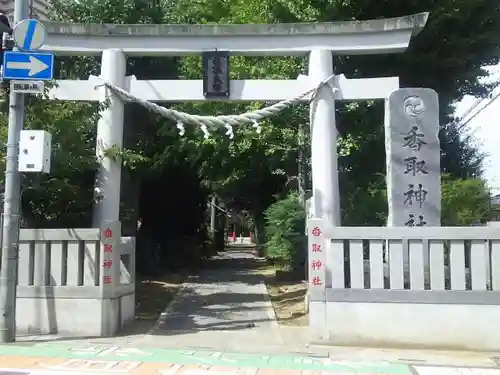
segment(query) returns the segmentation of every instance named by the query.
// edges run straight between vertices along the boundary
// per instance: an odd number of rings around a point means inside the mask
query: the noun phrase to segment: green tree
[[[265,250],[267,258],[273,261],[286,269],[298,268],[305,260],[306,239],[305,230],[306,215],[304,206],[300,204],[297,194],[290,194],[282,200],[280,200],[269,206],[265,212],[266,224],[267,241],[265,245]]]
[[[180,139],[174,125],[164,119],[150,113],[139,105],[129,104],[125,106],[124,148],[107,150],[107,157],[121,158],[123,162],[121,216],[123,231],[129,235],[137,235],[138,248],[142,250],[137,254],[139,269],[150,273],[166,263],[179,265],[199,259],[205,249],[205,231],[203,227],[206,193],[199,175],[199,162],[202,151],[198,146],[201,142],[193,135]],[[169,8],[164,4],[132,0],[95,2],[90,0],[77,1],[54,0],[53,19],[85,23],[163,23],[169,15]],[[139,79],[166,79],[178,77],[176,58],[127,58],[127,74],[133,74]],[[82,78],[99,73],[98,59],[77,57],[59,60],[61,74],[65,77]],[[180,250],[168,252],[163,249],[175,249]],[[141,229],[136,233],[138,220]]]
[[[489,218],[490,210],[490,195],[483,181],[479,179],[452,179],[444,174],[441,187],[442,199],[442,225],[447,226],[465,226],[482,223],[486,222]]]
[[[176,3],[181,15],[179,21],[191,23],[202,22],[274,22],[327,21],[354,19],[370,19],[401,16],[424,11],[432,13],[428,23],[423,32],[413,38],[410,48],[403,55],[347,56],[336,59],[336,70],[352,77],[381,76],[399,76],[402,86],[433,87],[440,95],[442,129],[440,136],[442,143],[442,169],[456,178],[480,177],[482,156],[467,140],[461,139],[458,125],[452,119],[452,104],[467,94],[481,96],[487,93],[489,86],[481,84],[478,79],[487,73],[481,67],[498,62],[498,34],[500,23],[496,3],[492,1],[416,1],[402,2],[394,0],[376,4],[368,1],[328,1],[312,2],[277,2],[198,2],[196,7],[190,7],[191,3],[180,1]],[[339,120],[337,125],[342,138],[339,143],[341,158],[339,165],[341,175],[344,222],[352,224],[382,224],[385,216],[383,206],[385,179],[384,135],[382,126],[383,106],[380,102],[339,104]],[[282,165],[277,169],[271,168],[270,173],[281,173],[284,168],[287,178],[283,181],[288,182],[296,177],[294,141],[287,158],[279,161]],[[274,62],[269,61],[257,66],[254,60],[248,60],[244,65],[251,77],[257,77],[260,65],[274,77]],[[278,66],[287,78],[295,78],[298,69],[286,70],[286,64],[294,64],[300,69],[304,63],[283,59]],[[303,114],[286,123],[294,129],[308,120]],[[272,126],[276,127],[280,120],[272,119]],[[239,170],[244,166],[240,164],[232,166]],[[239,174],[243,179],[247,176],[243,170]],[[350,204],[362,201],[369,204]],[[283,134],[279,129],[274,134]]]
[[[414,37],[408,52],[396,55],[348,56],[336,58],[336,72],[352,77],[399,76],[402,87],[419,86],[434,88],[440,95],[441,114],[442,168],[454,178],[481,177],[481,155],[470,143],[460,137],[460,128],[452,119],[452,104],[467,94],[482,96],[489,88],[477,79],[485,75],[483,65],[498,63],[500,20],[496,2],[489,0],[414,0],[406,1],[390,0],[383,2],[332,0],[310,2],[284,1],[200,0],[195,3],[185,0],[152,3],[136,0],[104,0],[100,2],[89,0],[54,0],[54,19],[68,22],[149,23],[251,23],[306,22],[391,17],[426,11],[432,12],[425,30]],[[310,173],[308,112],[306,106],[296,106],[273,118],[262,122],[262,134],[256,134],[250,126],[238,127],[234,141],[228,140],[221,130],[212,129],[214,136],[206,141],[198,129],[190,126],[185,137],[179,138],[173,122],[158,117],[135,105],[126,105],[125,150],[116,150],[126,166],[127,189],[124,193],[123,212],[130,210],[130,227],[135,230],[136,217],[142,218],[155,243],[151,248],[166,247],[166,237],[176,236],[161,230],[166,226],[146,223],[164,223],[155,206],[164,195],[177,197],[161,204],[164,210],[182,211],[172,201],[189,202],[190,196],[197,196],[186,211],[183,227],[190,227],[184,235],[191,235],[201,228],[207,188],[219,196],[229,207],[250,211],[257,231],[262,238],[265,209],[302,185],[310,191]],[[43,102],[32,106],[27,127],[40,128],[46,126],[54,135],[54,143],[63,140],[61,155],[54,155],[55,164],[52,184],[26,180],[25,186],[38,188],[25,190],[26,206],[30,211],[43,206],[43,214],[35,214],[37,223],[55,220],[63,224],[66,215],[60,207],[66,201],[74,211],[84,211],[89,205],[92,170],[95,166],[94,150],[84,145],[94,137],[95,107],[80,103]],[[366,101],[338,104],[339,164],[344,224],[383,225],[386,216],[384,133],[382,124],[383,106],[381,102]],[[305,58],[233,57],[231,61],[232,78],[294,78],[305,71]],[[200,78],[202,60],[198,57],[181,58],[130,58],[127,71],[139,78]],[[197,114],[216,114],[237,113],[262,107],[264,103],[205,103],[182,103],[175,108]],[[95,58],[71,58],[59,60],[61,76],[83,78],[100,71]],[[184,179],[176,185],[190,185],[183,191],[170,186],[178,174]],[[163,190],[151,190],[150,186],[163,186]],[[299,158],[306,168],[297,168]],[[81,161],[73,165],[69,162],[76,158]],[[305,130],[298,138],[298,127]],[[84,188],[81,192],[68,186]],[[75,144],[72,150],[66,143]],[[42,125],[37,118],[45,119]]]
[[[99,117],[99,106],[88,103],[64,102],[51,102],[49,106],[45,99],[29,97],[25,120],[25,129],[45,130],[52,134],[52,141],[51,170],[50,174],[22,174],[22,206],[24,225],[30,227],[43,227],[47,228],[91,226],[91,209],[93,201],[93,194],[94,174],[97,163],[95,152],[95,125]],[[0,116],[0,141],[6,142],[7,134],[7,115]],[[2,157],[0,177],[3,185],[5,164]]]

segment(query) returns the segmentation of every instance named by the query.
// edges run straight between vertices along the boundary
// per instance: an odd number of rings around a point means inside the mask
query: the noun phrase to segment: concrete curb
[[[280,338],[280,340],[284,345],[284,341],[280,331],[281,329],[277,316],[272,304],[266,285],[264,281],[261,281],[260,283],[263,290],[264,301],[267,306],[266,305],[266,310],[272,330],[276,331]]]
[[[180,300],[184,293],[184,292],[188,287],[187,283],[183,283],[179,288],[178,292],[175,296],[160,315],[157,320],[153,326],[144,336],[146,338],[150,338],[154,336],[154,332],[165,322],[170,312]],[[189,276],[188,279],[189,281]]]
[[[156,322],[153,326],[144,336],[146,338],[150,338],[154,336],[154,331],[165,322],[167,318],[171,311],[180,300],[184,294],[185,290],[189,288],[190,282],[194,279],[200,275],[188,275],[186,280],[180,285],[178,292],[175,296],[170,302],[158,318]]]

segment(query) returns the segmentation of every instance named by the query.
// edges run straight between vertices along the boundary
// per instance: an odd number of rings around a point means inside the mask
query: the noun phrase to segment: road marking
[[[413,366],[419,375],[500,375],[500,369],[488,368],[465,368],[449,367],[417,366]]]
[[[154,365],[160,363],[174,364],[195,366],[200,365],[225,368],[252,368],[267,369],[275,371],[303,371],[307,370],[322,372],[349,372],[391,374],[398,375],[414,375],[407,364],[398,363],[359,361],[346,361],[292,354],[286,354],[280,355],[276,354],[238,353],[191,349],[144,348],[142,349],[123,347],[93,343],[86,343],[69,345],[65,343],[57,344],[42,343],[34,345],[28,348],[22,345],[13,344],[7,345],[0,345],[0,356],[23,357],[28,361],[30,357],[47,358],[58,358],[63,362],[69,359],[109,361],[131,361]]]
[[[165,370],[160,370],[159,372],[163,375],[173,375],[177,372],[182,368],[182,365],[180,365],[176,364]]]
[[[101,357],[112,354],[116,355],[120,357],[135,356],[151,356],[152,354],[136,348],[132,348],[115,346],[110,347],[104,346],[93,346],[91,345],[87,347],[81,347],[71,348],[70,351],[76,354],[85,355],[93,355]]]
[[[41,362],[40,366],[44,367],[50,370],[59,370],[83,372],[89,372],[93,373],[97,372],[101,373],[120,374],[126,374],[139,367],[142,362],[120,361],[101,361],[97,360],[75,359],[69,359],[61,364],[55,365],[45,365]]]

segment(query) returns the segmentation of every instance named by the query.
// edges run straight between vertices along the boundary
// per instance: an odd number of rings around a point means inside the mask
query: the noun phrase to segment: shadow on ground
[[[277,281],[273,270],[264,259],[256,257],[253,248],[237,246],[221,253],[205,262],[203,271],[198,275],[190,277],[180,292],[180,296],[173,303],[150,329],[149,334],[160,336],[182,335],[205,331],[234,331],[262,329],[269,329],[269,324],[278,320],[284,325],[307,326],[307,315],[304,299],[307,288],[305,283],[293,281]],[[270,306],[269,299],[273,302],[274,310]]]
[[[142,335],[147,334],[158,336],[171,336],[207,332],[218,333],[237,331],[254,332],[263,334],[270,330],[270,323],[275,321],[269,301],[265,284],[273,285],[275,279],[274,272],[270,272],[269,267],[266,261],[253,255],[253,249],[239,246],[221,253],[205,262],[203,269],[198,275],[172,274],[153,280],[141,280],[137,283],[136,294],[137,299],[136,314],[136,321],[118,336]],[[284,293],[275,298],[277,302],[292,298],[301,298],[301,291],[294,291],[290,293]],[[65,341],[74,339],[68,336],[60,339]],[[46,341],[58,341],[52,338]]]
[[[136,321],[133,326],[127,330],[127,334],[146,334],[154,328],[160,316],[169,306],[177,296],[184,282],[200,284],[210,284],[216,282],[245,282],[251,284],[257,284],[266,278],[259,274],[249,275],[248,270],[258,270],[267,265],[265,260],[249,257],[242,259],[229,259],[222,257],[215,257],[204,262],[202,271],[195,275],[189,275],[185,272],[179,273],[169,273],[160,278],[149,279],[145,278],[139,281],[136,285]],[[200,305],[205,306],[201,300],[207,300],[202,296],[198,296],[196,289],[187,287],[182,288],[183,298],[192,306]],[[240,304],[253,297],[236,294],[232,296],[224,295],[213,295],[211,300],[226,299],[231,296],[231,304]],[[232,249],[249,254],[254,250],[250,247],[240,245]],[[215,275],[210,274],[215,271]]]
[[[266,275],[261,272],[267,265],[265,260],[254,257],[252,248],[237,247],[222,253],[206,262],[204,269],[199,275],[190,277],[181,292],[179,297],[159,320],[150,333],[154,335],[178,335],[203,331],[235,331],[265,328],[274,317],[269,312],[270,308],[265,287],[265,282],[271,279],[273,275]]]

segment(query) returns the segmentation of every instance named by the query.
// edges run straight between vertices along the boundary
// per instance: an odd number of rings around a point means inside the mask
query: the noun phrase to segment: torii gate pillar
[[[313,191],[313,204],[315,216],[319,218],[325,218],[334,226],[340,226],[340,203],[337,158],[337,135],[335,113],[335,93],[331,85],[323,85],[312,99],[310,104],[311,146],[312,181]],[[319,83],[327,79],[333,75],[332,51],[327,50],[314,50],[310,52],[309,67],[309,78]]]
[[[100,162],[94,192],[95,201],[93,211],[93,228],[100,228],[104,222],[114,222],[119,221],[120,203],[121,169],[121,161],[110,157],[104,157],[104,151],[109,148],[115,147],[121,151],[123,139],[124,105],[121,99],[111,93],[107,87],[102,86],[99,104],[105,106],[97,125],[96,154]],[[126,58],[122,50],[103,50],[101,65],[101,78],[108,82],[124,89],[126,69]]]

